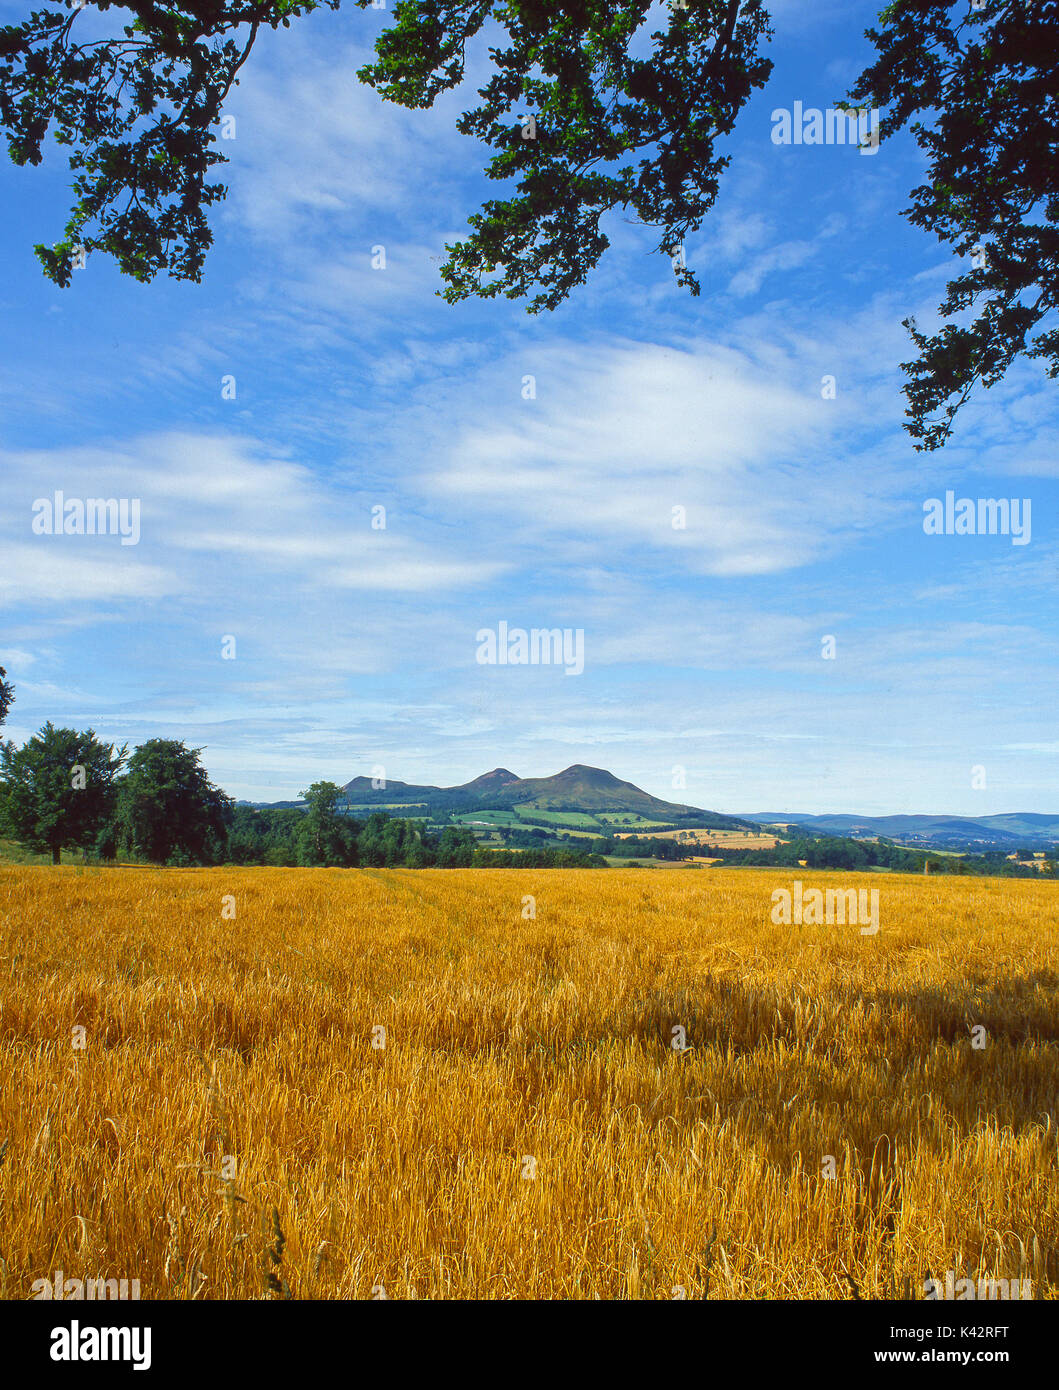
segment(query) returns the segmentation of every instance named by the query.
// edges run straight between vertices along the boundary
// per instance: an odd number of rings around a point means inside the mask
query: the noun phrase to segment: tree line
[[[0,744],[0,831],[59,865],[64,849],[104,862],[122,859],[172,866],[224,864],[355,867],[597,867],[606,863],[600,857],[562,848],[490,851],[480,848],[471,830],[453,825],[431,834],[426,821],[394,818],[377,811],[361,822],[339,810],[345,794],[335,783],[317,782],[301,793],[306,809],[260,809],[238,805],[210,780],[201,763],[201,751],[176,740],[152,739],[132,751],[98,739],[94,732],[55,727],[49,722],[20,749],[10,742]],[[0,671],[0,716],[14,698]]]
[[[481,846],[470,828],[453,824],[434,832],[426,819],[392,817],[384,812],[372,812],[363,822],[342,811],[344,790],[332,782],[317,782],[301,793],[306,809],[279,809],[236,806],[232,813],[227,842],[228,861],[241,864],[304,865],[350,867],[462,868],[467,867],[605,867],[604,859],[571,849],[536,846],[524,850],[507,848],[494,850]]]
[[[929,862],[929,873],[1037,878],[1059,876],[1059,854],[1053,854],[1042,871],[1029,864],[1008,860],[1004,850],[988,851],[977,854],[939,854],[928,850],[906,849],[885,838],[864,841],[841,837],[822,836],[809,838],[796,838],[778,843],[773,849],[752,850],[712,847],[709,854],[728,865],[805,867],[811,869],[869,870],[879,868],[894,872],[922,873]]]

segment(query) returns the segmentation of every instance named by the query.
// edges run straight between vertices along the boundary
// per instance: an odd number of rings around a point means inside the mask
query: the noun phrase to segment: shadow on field
[[[793,1048],[804,1048],[832,1055],[849,1047],[851,1030],[863,1039],[864,1034],[888,1054],[923,1054],[939,1043],[971,1042],[971,1029],[983,1025],[990,1042],[1049,1043],[1059,1041],[1059,975],[1041,970],[999,982],[962,985],[957,993],[935,987],[862,991],[848,988],[824,999],[804,990],[748,985],[729,976],[711,977],[695,990],[660,991],[624,1001],[614,1012],[615,1034],[657,1039],[668,1047],[673,1026],[683,1026],[690,1045],[712,1045],[727,1053],[746,1054],[780,1041]]]
[[[838,993],[821,1001],[804,992],[752,986],[731,977],[711,979],[694,991],[662,991],[619,1003],[611,1019],[614,1038],[635,1037],[663,1068],[661,1091],[649,1101],[652,1119],[675,1118],[678,1124],[739,1115],[774,1162],[790,1167],[792,1139],[813,1155],[841,1152],[846,1142],[867,1153],[880,1140],[908,1151],[911,1139],[938,1151],[951,1151],[953,1139],[989,1127],[1010,1128],[1014,1134],[1036,1131],[1054,1159],[1055,1137],[1042,1127],[1054,1114],[1059,1085],[1059,1015],[1054,972],[1040,971],[984,986],[965,985],[957,995],[936,988]],[[689,1051],[683,1056],[672,1045],[684,1039]]]

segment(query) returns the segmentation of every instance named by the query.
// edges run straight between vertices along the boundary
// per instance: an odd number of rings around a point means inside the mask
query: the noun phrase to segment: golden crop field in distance
[[[145,1298],[434,1298],[643,1299],[920,1297],[927,1276],[1031,1278],[1034,1298],[1054,1298],[1059,1290],[1058,1018],[1059,894],[1051,882],[803,872],[805,884],[878,888],[881,930],[772,924],[771,891],[790,883],[789,870],[646,871],[169,869],[0,868],[0,1293],[25,1300],[38,1278],[137,1278]]]

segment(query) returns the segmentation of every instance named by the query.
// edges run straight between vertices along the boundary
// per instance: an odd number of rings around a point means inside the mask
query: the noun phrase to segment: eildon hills
[[[522,809],[558,812],[562,811],[637,815],[660,823],[693,822],[700,827],[722,829],[753,829],[750,822],[659,799],[603,769],[576,764],[551,777],[521,778],[503,767],[495,769],[464,784],[448,788],[391,781],[382,776],[358,776],[344,785],[343,790],[350,806],[389,808],[432,813]]]

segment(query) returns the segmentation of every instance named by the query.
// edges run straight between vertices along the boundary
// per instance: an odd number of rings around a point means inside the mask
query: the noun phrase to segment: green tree
[[[469,867],[473,864],[476,842],[473,831],[463,827],[451,825],[443,829],[438,848],[436,862],[438,867],[447,868]]]
[[[878,51],[878,59],[861,74],[849,100],[854,105],[873,104],[885,111],[879,131],[883,140],[908,125],[927,162],[925,181],[913,190],[905,217],[952,248],[965,267],[949,284],[939,312],[945,323],[935,334],[922,334],[911,317],[905,321],[919,355],[905,364],[908,431],[926,451],[938,448],[950,437],[954,418],[977,384],[993,386],[1020,355],[1046,360],[1049,377],[1059,376],[1059,328],[1053,324],[1030,338],[1059,305],[1059,152],[1056,131],[1059,84],[1059,5],[1035,0],[895,0],[880,14],[881,26],[866,32]],[[953,321],[973,310],[971,323]]]
[[[11,705],[14,701],[14,687],[5,680],[6,670],[0,666],[0,727],[4,723],[6,716]]]
[[[92,848],[115,808],[116,778],[125,757],[125,750],[98,741],[92,729],[84,732],[54,726],[49,722],[19,750],[11,742],[0,746],[0,816],[16,838],[38,853],[51,852],[53,864],[60,864],[62,848]]]
[[[420,835],[411,846],[405,860],[407,867],[417,869],[428,867],[434,863],[433,856],[429,848],[424,843]]]
[[[343,789],[333,782],[321,781],[312,784],[309,789],[300,793],[300,797],[307,802],[308,807],[298,834],[298,860],[301,865],[341,865],[355,862],[354,846],[343,825],[344,818],[337,808],[344,798]]]
[[[771,32],[760,0],[691,0],[673,5],[668,20],[647,38],[644,31],[653,0],[561,4],[532,0],[396,0],[393,23],[377,39],[375,60],[358,74],[388,101],[423,109],[463,81],[467,43],[479,38],[492,69],[479,106],[463,114],[456,126],[493,150],[487,176],[518,181],[514,197],[488,202],[470,221],[472,236],[448,248],[445,298],[537,293],[529,308],[555,307],[594,267],[609,242],[598,226],[604,213],[620,207],[660,230],[658,250],[667,254],[702,222],[728,160],[714,152],[715,140],[730,133],[741,107],[772,70],[758,50]],[[0,117],[14,162],[41,164],[48,134],[69,148],[75,200],[61,243],[34,248],[48,278],[68,286],[78,248],[111,254],[124,272],[144,281],[161,272],[198,281],[211,238],[205,211],[227,192],[210,174],[225,158],[215,149],[223,105],[262,28],[276,29],[320,6],[316,0],[133,0],[115,12],[115,33],[78,41],[79,12],[67,1],[0,30]],[[677,279],[698,293],[693,272],[674,263]],[[109,13],[113,0],[96,0],[93,9]],[[335,10],[340,0],[319,0]]]
[[[172,6],[141,0],[120,7],[111,0],[97,0],[92,9],[115,14],[113,33],[105,39],[76,37],[85,24],[74,0],[61,6],[36,10],[23,23],[0,28],[0,120],[7,131],[9,153],[16,164],[40,164],[48,134],[69,148],[75,200],[61,243],[34,248],[48,278],[68,286],[78,247],[113,255],[123,272],[148,281],[161,269],[178,278],[198,279],[212,237],[204,214],[227,190],[207,180],[212,168],[225,160],[213,147],[222,106],[263,24],[274,29],[317,7],[315,0],[302,4],[281,0],[261,4],[248,0],[183,0]]]
[[[655,250],[671,258],[676,280],[697,295],[698,280],[677,250],[712,208],[728,158],[716,151],[754,91],[766,85],[773,65],[762,53],[772,31],[762,0],[673,0],[661,26],[648,33],[652,0],[399,0],[360,77],[390,102],[418,110],[463,83],[468,46],[478,42],[489,75],[456,126],[492,151],[484,173],[510,189],[469,217],[470,235],[448,246],[441,294],[452,303],[472,296],[525,298],[530,312],[556,308],[588,276],[609,244],[601,218],[615,210],[659,231]],[[939,332],[925,335],[906,319],[918,356],[906,364],[909,430],[921,450],[942,446],[976,382],[990,387],[1022,355],[1045,359],[1049,376],[1059,375],[1059,331],[1048,318],[1056,309],[1059,254],[1055,91],[1059,85],[1059,12],[1053,0],[891,0],[868,35],[879,55],[856,82],[849,102],[881,108],[884,139],[908,126],[927,159],[927,181],[912,191],[907,217],[951,247],[967,266],[949,285]],[[68,149],[75,199],[61,242],[34,248],[48,278],[65,287],[79,251],[110,254],[124,272],[146,282],[160,272],[198,282],[212,240],[206,211],[227,194],[212,172],[226,161],[215,146],[224,103],[262,28],[277,29],[321,6],[337,10],[340,0],[130,0],[127,6],[96,0],[92,12],[116,15],[111,36],[79,40],[77,0],[65,0],[0,29],[0,121],[16,164],[41,164],[49,135]],[[973,307],[972,324],[951,321]]]
[[[226,839],[226,822],[231,813],[231,799],[210,782],[200,762],[201,749],[190,749],[179,740],[153,739],[137,748],[129,760],[127,775],[121,779],[117,818],[120,839],[134,854],[156,863],[181,862],[211,862],[217,859]]]

